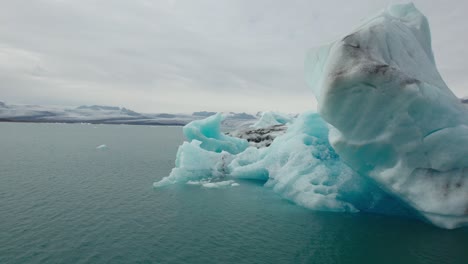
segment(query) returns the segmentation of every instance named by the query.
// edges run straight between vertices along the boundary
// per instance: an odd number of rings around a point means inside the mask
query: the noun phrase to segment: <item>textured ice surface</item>
[[[302,206],[316,210],[349,212],[366,211],[374,211],[398,214],[401,210],[394,201],[371,182],[359,176],[343,163],[328,142],[328,126],[316,113],[304,113],[291,123],[286,133],[277,137],[269,147],[263,148],[249,147],[240,153],[234,154],[225,151],[215,152],[232,141],[236,143],[238,139],[224,135],[220,136],[217,128],[222,119],[220,116],[214,116],[202,121],[196,121],[187,126],[193,135],[206,134],[215,135],[216,141],[207,137],[191,137],[179,147],[176,160],[176,166],[169,176],[154,184],[155,188],[169,184],[178,183],[196,184],[204,187],[211,188],[236,186],[235,182],[226,183],[235,179],[257,180],[262,181],[276,192]],[[203,147],[205,142],[209,142],[209,151]],[[220,148],[215,148],[210,144],[218,144]]]
[[[234,154],[241,152],[247,148],[248,144],[247,140],[236,138],[231,137],[227,136],[220,132],[221,121],[223,120],[223,116],[219,113],[202,120],[193,121],[184,127],[183,130],[185,136],[189,141],[194,140],[201,141],[200,147],[206,150],[217,152],[225,151]]]
[[[302,206],[318,210],[337,211],[349,211],[353,212],[358,210],[352,204],[346,201],[346,197],[340,192],[345,191],[342,187],[355,176],[351,169],[344,165],[329,144],[327,139],[328,129],[326,125],[317,114],[306,113],[299,117],[289,128],[286,134],[277,137],[270,147],[261,150],[251,149],[236,156],[229,165],[229,170],[233,178],[256,179],[265,180],[267,185],[278,193]]]
[[[310,54],[306,64],[307,78],[319,101],[319,113],[333,127],[329,137],[333,147],[350,167],[365,177],[370,177],[384,189],[418,211],[429,221],[441,227],[452,228],[468,223],[468,111],[447,87],[436,68],[432,51],[429,26],[426,18],[411,4],[392,6],[368,20],[351,33],[339,40]]]
[[[232,159],[232,155],[227,152],[218,153],[213,151],[206,150],[201,147],[202,142],[197,140],[193,140],[190,142],[184,142],[179,148],[177,154],[175,167],[169,176],[154,184],[155,187],[159,187],[170,184],[177,183],[186,183],[190,181],[212,180],[214,181],[225,178],[228,173],[228,167],[227,169],[228,162]]]

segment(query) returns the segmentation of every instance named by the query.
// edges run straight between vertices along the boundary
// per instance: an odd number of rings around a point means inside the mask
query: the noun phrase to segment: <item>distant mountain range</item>
[[[155,113],[151,114],[145,113],[139,113],[124,107],[93,105],[88,106],[84,105],[73,108],[65,107],[34,105],[10,105],[0,101],[0,122],[26,122],[49,123],[81,123],[104,124],[154,125],[177,126],[182,126],[194,120],[204,119],[209,116],[216,114],[216,112],[200,111],[189,114],[171,113]],[[236,128],[240,128],[252,125],[258,121],[262,116],[260,112],[254,115],[246,113],[227,112],[229,113],[224,113],[225,117],[223,124],[223,129]],[[468,107],[468,97],[459,99]]]
[[[36,105],[9,105],[0,101],[0,122],[30,122],[53,123],[82,123],[105,124],[119,124],[142,125],[158,125],[181,126],[186,124],[194,120],[202,119],[217,113],[204,111],[196,112],[189,114],[157,113],[153,114],[139,113],[123,107],[94,105],[88,106],[85,105],[74,108]],[[226,126],[241,126],[255,123],[259,117],[245,113],[231,113],[225,113],[226,117],[224,122]]]

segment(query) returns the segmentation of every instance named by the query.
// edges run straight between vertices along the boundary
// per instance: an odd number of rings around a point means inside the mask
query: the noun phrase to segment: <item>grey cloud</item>
[[[14,103],[89,104],[107,104],[122,105],[139,111],[156,112],[168,111],[175,112],[201,110],[228,111],[255,111],[268,109],[292,112],[297,112],[315,108],[315,101],[304,81],[303,65],[306,52],[311,48],[333,40],[349,31],[363,19],[395,1],[265,1],[218,1],[212,0],[188,1],[103,0],[99,1],[83,0],[79,1],[53,0],[19,1],[2,1],[0,12],[0,99]],[[449,86],[460,96],[467,95],[465,86],[468,82],[465,64],[468,58],[465,33],[468,20],[464,14],[467,4],[461,1],[416,1],[416,5],[428,16],[432,27],[434,49],[438,65]]]

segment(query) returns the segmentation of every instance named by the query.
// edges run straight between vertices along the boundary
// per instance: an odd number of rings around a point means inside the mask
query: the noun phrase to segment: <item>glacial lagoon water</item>
[[[348,214],[316,212],[305,209],[283,199],[258,182],[238,181],[240,186],[223,189],[210,189],[187,185],[176,185],[153,190],[153,182],[167,176],[174,164],[177,148],[183,140],[182,129],[178,127],[165,127],[110,125],[0,123],[0,263],[401,263],[435,263],[468,264],[468,229],[445,230],[414,220],[370,214]]]

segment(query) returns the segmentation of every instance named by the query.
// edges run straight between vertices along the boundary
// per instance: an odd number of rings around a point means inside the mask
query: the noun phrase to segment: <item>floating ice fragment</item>
[[[207,182],[202,184],[202,187],[209,188],[223,188],[231,186],[235,183],[233,180],[225,180],[227,181],[211,182]]]

